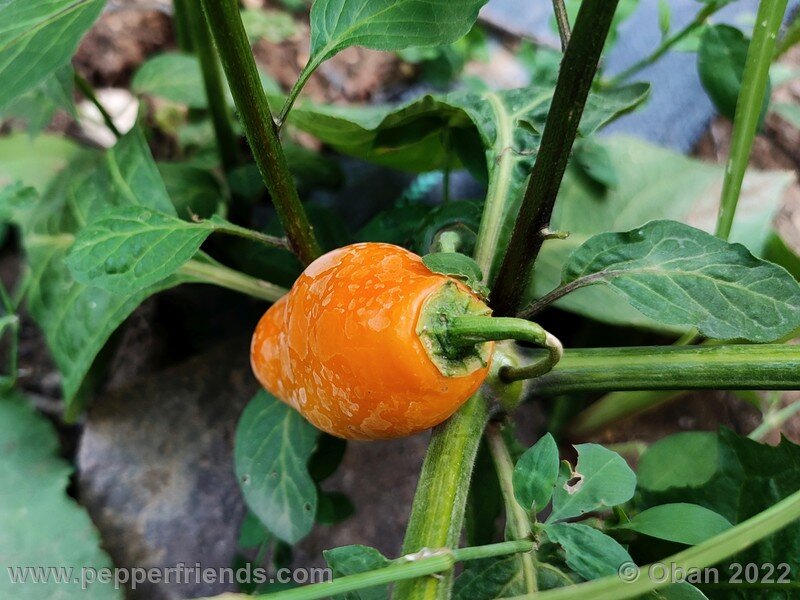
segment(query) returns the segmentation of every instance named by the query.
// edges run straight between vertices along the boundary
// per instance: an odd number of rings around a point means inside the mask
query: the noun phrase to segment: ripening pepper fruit
[[[463,283],[428,269],[420,257],[400,247],[382,243],[359,243],[332,251],[310,264],[288,292],[263,315],[252,338],[251,361],[255,376],[268,391],[303,414],[315,426],[334,435],[350,439],[384,439],[410,435],[436,425],[448,418],[479,388],[488,374],[493,344],[488,342],[461,346],[456,354],[442,342],[441,325],[450,316],[487,315],[490,309]]]

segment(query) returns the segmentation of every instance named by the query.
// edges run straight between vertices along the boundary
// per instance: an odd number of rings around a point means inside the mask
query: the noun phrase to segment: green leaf
[[[390,566],[390,561],[377,550],[368,546],[358,545],[350,545],[323,551],[323,555],[327,563],[332,570],[335,577],[341,577],[378,569]],[[338,600],[383,600],[388,598],[388,590],[386,585],[382,585],[363,589],[343,595],[334,597]]]
[[[172,277],[146,289],[130,294],[117,294],[76,282],[66,266],[65,258],[77,232],[109,206],[141,205],[170,214],[174,211],[140,131],[135,128],[99,159],[94,155],[80,155],[54,179],[44,194],[26,211],[16,211],[31,274],[28,296],[28,309],[45,334],[48,345],[61,373],[68,418],[73,418],[83,408],[79,392],[93,361],[113,332],[142,301],[154,293],[185,281],[178,277]]]
[[[638,483],[641,488],[654,492],[661,491],[674,487],[699,487],[706,483],[715,473],[718,457],[717,436],[711,432],[692,431],[673,434],[654,443],[642,455],[638,464]]]
[[[517,556],[507,556],[509,557],[481,559],[465,563],[464,571],[455,579],[453,587],[453,599],[458,600],[490,600],[521,595],[526,592],[524,576]]]
[[[32,139],[26,134],[19,133],[0,138],[0,187],[6,186],[16,181],[20,181],[26,185],[34,187],[40,193],[44,192],[54,177],[72,160],[83,152],[80,147],[67,138],[50,134],[43,134]]]
[[[312,528],[317,505],[317,495],[316,488],[308,472],[307,464],[315,446],[317,432],[299,413],[262,390],[250,402],[241,416],[236,433],[234,460],[236,472],[247,504],[251,511],[258,516],[269,530],[283,541],[293,544],[303,538]]]
[[[637,532],[648,536],[688,545],[698,544],[728,529],[732,526],[725,518],[715,512],[701,506],[685,503],[674,503],[660,505],[646,510],[636,515],[628,522],[618,525],[617,528]]]
[[[540,511],[550,502],[558,476],[559,466],[559,455],[557,445],[552,435],[548,433],[541,438],[518,459],[513,471],[512,480],[515,498],[526,511]]]
[[[308,468],[310,475],[315,482],[320,483],[334,474],[340,465],[344,457],[347,446],[346,440],[331,435],[324,432],[319,432],[315,450],[310,459],[308,464]]]
[[[668,0],[659,0],[658,5],[658,19],[659,29],[663,38],[669,35],[671,24],[671,9]]]
[[[701,39],[698,54],[698,70],[702,84],[719,112],[728,119],[733,120],[745,66],[749,41],[739,29],[726,25],[707,26]],[[772,87],[768,84],[760,121],[762,124],[766,114]]]
[[[647,595],[641,597],[641,600],[708,600],[706,595],[689,583],[677,583],[652,591]]]
[[[575,446],[578,453],[578,460],[576,468],[568,477],[561,474],[558,479],[553,498],[553,510],[546,522],[552,523],[604,508],[608,508],[624,503],[632,497],[636,486],[636,476],[622,457],[616,453],[596,444],[583,444]]]
[[[767,509],[800,489],[800,447],[784,438],[778,446],[761,444],[723,428],[717,435],[718,455],[713,463],[714,473],[705,483],[691,487],[673,487],[660,491],[642,491],[642,508],[677,502],[697,504],[718,513],[735,525]],[[729,565],[737,563],[743,565],[748,563],[771,564],[788,563],[792,573],[800,572],[800,522],[795,522],[759,543],[727,559],[721,567],[720,581],[725,581]],[[701,459],[692,454],[692,447],[682,448],[676,445],[674,449],[674,459],[687,464],[691,456],[697,462]]]
[[[58,109],[63,109],[72,117],[76,117],[76,110],[73,97],[74,79],[74,72],[71,65],[67,64],[48,76],[39,84],[31,90],[13,100],[1,111],[0,119],[12,118],[22,120],[27,123],[27,131],[30,136],[38,136],[52,120]]]
[[[244,549],[258,547],[272,539],[272,535],[264,526],[258,517],[248,510],[240,526],[238,541],[238,546]]]
[[[178,216],[185,220],[190,220],[196,217],[209,218],[219,210],[225,199],[220,181],[210,171],[184,163],[158,163],[157,167]]]
[[[670,325],[696,327],[704,336],[719,339],[740,338],[758,342],[774,341],[800,326],[800,287],[793,277],[781,267],[756,258],[742,245],[729,243],[695,228],[673,221],[653,221],[633,231],[601,234],[591,238],[571,255],[563,270],[562,284],[577,287],[601,283],[610,286],[646,316]]]
[[[117,294],[132,294],[163,280],[174,273],[195,255],[204,241],[217,227],[214,221],[187,222],[170,215],[150,210],[142,206],[111,207],[99,215],[78,233],[65,261],[72,275],[78,282],[99,287]]]
[[[576,141],[573,156],[574,164],[582,173],[601,186],[613,188],[619,184],[619,180],[607,148],[591,137]]]
[[[67,64],[76,50],[80,39],[99,15],[106,0],[49,0],[45,2],[31,2],[27,0],[7,0],[0,4],[0,80],[3,84],[0,88],[0,108],[4,107],[10,100],[34,88],[56,70]]]
[[[77,577],[81,568],[104,569],[112,567],[110,559],[102,549],[99,535],[87,513],[67,493],[72,467],[59,456],[60,449],[57,433],[48,420],[41,416],[17,392],[0,398],[0,479],[3,483],[0,490],[0,563],[4,566],[0,575],[0,597],[20,599],[49,598],[88,598],[99,600],[122,599],[123,593],[111,584],[96,582],[83,591]],[[6,568],[75,569],[76,582],[60,583],[53,581],[26,585],[12,582]]]
[[[606,147],[619,181],[618,187],[602,190],[571,165],[567,170],[551,222],[551,229],[571,232],[569,239],[546,241],[536,264],[536,275],[533,279],[528,298],[540,297],[559,285],[564,264],[572,252],[594,234],[610,231],[623,231],[638,227],[651,220],[667,218],[684,222],[709,232],[714,230],[725,168],[695,160],[632,138],[617,137],[597,141]],[[792,176],[784,172],[765,172],[751,171],[746,176],[730,241],[743,243],[757,256],[763,255],[771,234],[773,221]],[[578,290],[558,300],[554,306],[612,324],[645,328],[654,331],[680,333],[686,328],[666,325],[647,317],[626,303],[620,302],[617,293],[607,286],[595,286]]]
[[[391,51],[414,46],[426,46],[450,43],[467,33],[476,21],[479,10],[488,0],[464,0],[460,2],[452,2],[448,0],[315,0],[311,12],[311,53],[309,64],[318,65],[346,47],[356,45],[379,50]]]
[[[795,128],[800,129],[800,106],[795,104],[783,103],[777,103],[772,106],[772,110],[783,119]]]
[[[318,498],[317,511],[315,519],[317,523],[329,525],[340,523],[354,514],[356,509],[353,503],[349,497],[343,493],[339,492],[330,492],[320,491]]]
[[[617,574],[621,565],[632,562],[630,555],[617,541],[598,530],[583,524],[574,523],[557,523],[547,525],[545,529],[546,534],[549,539],[562,547],[566,555],[566,563],[574,571],[586,580],[590,580]]]
[[[254,44],[263,38],[272,43],[277,44],[297,35],[298,27],[291,15],[283,11],[258,8],[247,8],[241,11],[241,18],[250,43]]]

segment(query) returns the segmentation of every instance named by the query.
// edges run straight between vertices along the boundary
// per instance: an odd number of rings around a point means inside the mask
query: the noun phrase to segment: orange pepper
[[[427,269],[420,257],[400,247],[382,243],[359,243],[332,251],[310,264],[288,293],[265,313],[254,332],[251,349],[251,364],[256,377],[268,391],[303,414],[315,426],[334,435],[350,439],[384,439],[411,435],[446,421],[480,386],[488,374],[492,343],[481,344],[480,356],[453,372],[438,363],[424,337],[426,307],[448,287],[456,293],[458,307],[467,304],[485,313],[489,311],[476,295],[460,282]]]

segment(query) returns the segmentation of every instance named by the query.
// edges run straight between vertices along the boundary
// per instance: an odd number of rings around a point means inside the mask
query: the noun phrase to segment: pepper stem
[[[447,335],[449,343],[453,345],[471,345],[489,341],[512,340],[526,342],[539,346],[548,350],[548,356],[530,365],[515,369],[516,379],[520,379],[519,374],[524,372],[526,379],[537,377],[550,371],[560,360],[563,355],[563,346],[559,340],[536,323],[522,319],[509,317],[471,316],[458,316],[449,320],[447,324]]]

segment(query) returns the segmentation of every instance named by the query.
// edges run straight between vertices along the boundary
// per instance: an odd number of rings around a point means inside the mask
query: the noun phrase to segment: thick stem
[[[123,136],[116,126],[111,116],[106,109],[98,99],[94,90],[89,82],[81,75],[76,71],[74,71],[74,81],[76,85],[85,98],[91,102],[98,110],[106,126],[114,135],[118,139]]]
[[[598,392],[630,390],[740,389],[800,390],[800,346],[779,344],[759,345],[680,346],[579,349],[565,351],[563,358],[553,370],[530,382],[533,394],[550,396],[575,392]],[[499,375],[509,382],[525,378],[524,368],[504,368]]]
[[[299,197],[278,137],[278,130],[273,120],[241,19],[237,0],[201,0],[209,23],[213,23],[212,31],[228,82],[252,152],[293,250],[304,264],[308,264],[320,255],[320,249]]]
[[[444,423],[434,428],[427,454],[421,472],[403,545],[403,553],[410,554],[418,552],[424,548],[457,547],[460,539],[471,475],[480,438],[488,417],[486,402],[479,392],[469,399],[459,411]],[[439,578],[428,578],[398,583],[394,595],[394,600],[428,600],[448,598],[452,586],[453,574],[450,569]]]
[[[564,0],[552,0],[556,22],[558,28],[562,51],[565,51],[569,43],[571,33],[568,15]]]
[[[492,294],[493,306],[499,316],[513,315],[517,312],[535,262],[544,241],[555,201],[604,44],[619,0],[606,0],[601,2],[583,2],[580,7],[570,42],[564,55],[550,110],[546,121],[541,144],[506,253],[501,264]]]
[[[769,70],[775,50],[775,40],[783,19],[788,0],[761,0],[756,18],[752,39],[749,45],[741,86],[735,112],[729,157],[724,177],[720,210],[715,234],[727,240],[730,234],[743,180],[756,134],[769,81]]]
[[[677,44],[704,24],[706,20],[724,6],[727,2],[724,1],[720,2],[710,2],[702,8],[691,22],[674,34],[664,39],[656,49],[649,55],[638,61],[628,68],[618,74],[608,81],[603,83],[605,87],[614,87],[622,84],[645,68],[656,62],[665,54]]]
[[[270,302],[275,302],[289,291],[281,287],[247,275],[219,264],[197,260],[190,260],[182,266],[179,272],[190,277],[196,281],[212,284],[246,294],[253,297]]]
[[[684,573],[716,564],[742,551],[770,535],[782,529],[800,518],[800,491],[798,491],[768,509],[724,532],[688,549],[660,560],[661,565],[668,565],[672,572]],[[505,600],[624,600],[643,597],[649,591],[670,585],[674,579],[669,577],[649,577],[649,566],[645,565],[638,570],[642,574],[634,581],[622,578],[617,574],[589,582],[530,595],[508,598]]]
[[[385,568],[338,578],[330,582],[319,583],[260,596],[272,600],[313,600],[332,597],[370,587],[432,575],[450,570],[457,562],[529,552],[533,546],[530,541],[523,540],[516,542],[508,542],[454,550],[446,549],[434,550],[414,556],[404,556]]]
[[[221,162],[225,173],[229,173],[240,164],[237,139],[233,130],[220,68],[208,24],[199,5],[189,6],[185,14],[189,27],[195,53],[200,64],[209,111],[214,129]]]
[[[486,440],[497,473],[506,511],[506,531],[516,540],[530,538],[531,532],[528,514],[516,500],[513,488],[512,476],[514,468],[513,462],[501,433],[499,424],[491,424],[486,431]],[[532,593],[538,590],[536,567],[532,553],[526,553],[518,557],[521,563],[526,592]]]
[[[173,26],[175,31],[175,35],[178,46],[183,53],[192,53],[194,48],[188,20],[188,15],[189,9],[188,4],[188,0],[173,0]]]

